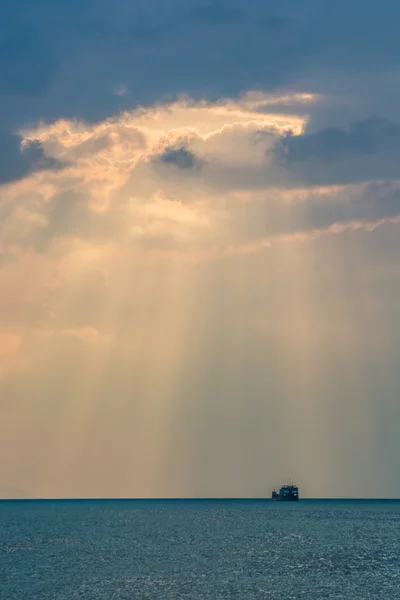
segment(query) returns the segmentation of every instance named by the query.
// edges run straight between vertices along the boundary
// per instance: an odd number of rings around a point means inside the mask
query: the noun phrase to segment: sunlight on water
[[[0,598],[18,600],[22,598],[69,600],[80,598],[87,600],[152,598],[157,599],[261,598],[371,600],[395,598],[400,584],[400,546],[398,533],[400,524],[400,502],[351,502],[301,501],[297,506],[255,501],[146,501],[6,502],[1,504],[0,573],[2,584]]]

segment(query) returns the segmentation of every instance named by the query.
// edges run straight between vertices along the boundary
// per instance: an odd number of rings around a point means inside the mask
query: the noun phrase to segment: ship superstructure
[[[288,484],[281,487],[278,493],[275,488],[272,493],[272,500],[277,501],[299,501],[299,491],[297,486],[291,483]]]

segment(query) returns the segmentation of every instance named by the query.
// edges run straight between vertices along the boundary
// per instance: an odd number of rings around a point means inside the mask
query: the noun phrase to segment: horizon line
[[[128,501],[151,502],[176,502],[217,501],[221,502],[226,501],[243,501],[247,502],[256,501],[261,501],[263,502],[272,501],[271,497],[256,496],[252,497],[218,497],[148,497],[112,497],[100,496],[92,497],[16,497],[10,498],[4,497],[0,497],[0,502],[20,501],[25,502],[36,502],[57,501],[61,502],[76,501],[90,502],[91,501]],[[298,501],[400,501],[400,497],[346,497],[339,496],[335,497],[300,497]]]

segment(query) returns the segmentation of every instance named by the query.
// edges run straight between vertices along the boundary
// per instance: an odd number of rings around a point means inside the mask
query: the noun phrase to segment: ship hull
[[[279,498],[272,498],[273,501],[278,502],[298,502],[299,500],[299,498],[297,497],[290,498],[284,497],[286,498],[281,498],[277,497]]]

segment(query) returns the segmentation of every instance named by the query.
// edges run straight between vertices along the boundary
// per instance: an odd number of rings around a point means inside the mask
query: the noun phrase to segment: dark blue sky
[[[183,92],[196,96],[213,98],[234,95],[249,89],[276,89],[292,86],[319,93],[332,92],[341,83],[340,96],[355,96],[355,87],[368,79],[371,85],[370,94],[374,97],[376,81],[386,73],[397,73],[400,44],[397,27],[400,14],[400,5],[394,0],[371,1],[315,0],[273,2],[266,0],[201,2],[192,0],[164,2],[160,0],[132,2],[117,0],[55,2],[18,0],[10,5],[1,22],[0,51],[2,113],[17,124],[37,117],[49,119],[64,116],[82,116],[96,118],[111,114],[123,106],[131,106],[141,102],[149,103]],[[112,97],[112,89],[123,84],[130,92],[127,98]]]

